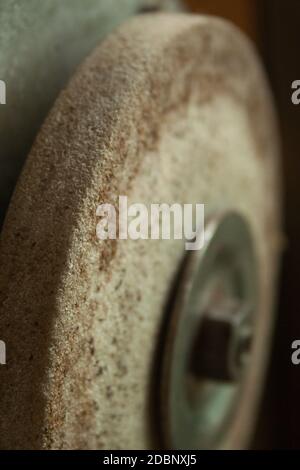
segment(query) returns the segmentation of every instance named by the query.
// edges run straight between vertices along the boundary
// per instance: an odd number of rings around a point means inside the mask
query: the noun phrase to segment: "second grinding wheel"
[[[219,19],[181,14],[156,14],[130,20],[104,40],[79,68],[55,103],[35,141],[11,202],[1,238],[0,273],[0,330],[7,347],[7,365],[0,368],[0,448],[64,448],[149,449],[164,445],[175,448],[199,447],[238,448],[245,446],[250,436],[264,373],[272,322],[280,229],[280,201],[278,175],[278,147],[276,120],[268,87],[257,56],[248,40],[232,25]],[[172,379],[174,358],[182,365],[184,355],[178,354],[176,336],[184,337],[189,325],[181,320],[182,296],[194,270],[187,270],[181,278],[180,270],[188,255],[183,240],[99,240],[96,235],[97,207],[104,202],[117,207],[119,195],[128,196],[128,203],[204,204],[208,236],[202,254],[191,255],[202,268],[200,294],[206,275],[214,276],[212,256],[215,240],[228,249],[218,267],[218,283],[241,283],[238,270],[248,286],[248,264],[254,258],[256,291],[251,358],[243,378],[230,420],[220,424],[221,434],[207,438],[196,422],[196,442],[186,439],[189,429],[179,432],[177,416],[181,403],[170,406],[177,382]],[[228,277],[226,260],[235,258],[237,251],[242,262],[232,261],[234,274]],[[218,416],[218,406],[216,402],[211,409]],[[200,346],[200,360],[205,355]]]

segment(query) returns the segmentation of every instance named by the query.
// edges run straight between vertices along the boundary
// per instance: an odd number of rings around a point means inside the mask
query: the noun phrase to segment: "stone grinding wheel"
[[[58,94],[77,66],[84,58],[110,31],[127,18],[146,8],[170,9],[176,6],[175,1],[169,0],[81,0],[24,0],[2,0],[0,4],[0,79],[5,81],[7,90],[7,106],[0,106],[0,136],[1,140],[0,159],[0,225],[1,225],[14,187],[35,135]]]
[[[1,306],[0,329],[7,346],[8,365],[0,368],[0,432],[1,448],[152,448],[161,444],[155,440],[160,424],[158,420],[152,423],[153,383],[158,358],[156,354],[169,290],[185,251],[181,240],[97,240],[96,235],[96,206],[103,202],[117,204],[118,195],[128,195],[128,202],[205,203],[206,215],[225,209],[240,211],[249,223],[253,234],[259,265],[260,299],[252,364],[247,376],[246,393],[229,434],[224,437],[221,447],[236,448],[245,446],[251,429],[262,379],[271,326],[278,253],[279,216],[278,149],[276,122],[267,84],[256,55],[248,41],[231,25],[218,19],[180,14],[159,14],[133,18],[107,38],[84,62],[55,103],[34,143],[10,205],[1,239],[0,261],[2,268],[0,278]]]

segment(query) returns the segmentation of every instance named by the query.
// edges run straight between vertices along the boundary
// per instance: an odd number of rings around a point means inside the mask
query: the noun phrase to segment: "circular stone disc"
[[[165,9],[174,7],[175,3],[171,0],[113,0],[25,0],[6,0],[1,3],[0,28],[0,79],[6,82],[6,105],[0,105],[0,137],[1,141],[0,156],[0,227],[1,225],[16,181],[36,133],[58,94],[77,66],[96,44],[124,20],[147,7]]]
[[[133,18],[105,40],[82,65],[59,97],[36,139],[11,202],[1,239],[0,311],[0,331],[7,348],[7,366],[0,366],[0,448],[152,448],[160,445],[156,379],[160,356],[161,327],[172,284],[185,253],[183,240],[98,240],[96,236],[97,206],[102,203],[118,204],[118,195],[126,195],[129,203],[204,203],[206,218],[226,209],[241,213],[250,226],[258,259],[260,297],[255,332],[253,365],[248,374],[243,399],[232,427],[222,440],[221,447],[243,447],[249,436],[262,379],[271,323],[279,237],[278,154],[277,129],[268,87],[255,51],[243,35],[228,23],[217,19],[179,14],[162,14]]]

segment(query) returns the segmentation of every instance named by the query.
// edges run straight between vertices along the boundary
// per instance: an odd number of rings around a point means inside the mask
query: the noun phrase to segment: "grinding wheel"
[[[0,225],[1,225],[13,190],[26,156],[40,126],[58,94],[77,66],[92,49],[102,39],[120,23],[130,16],[151,8],[164,9],[174,9],[177,2],[169,0],[79,0],[25,0],[0,0],[0,79],[5,81],[7,90],[7,106],[0,106],[0,136],[1,140],[0,159]]]
[[[118,195],[126,195],[129,203],[203,203],[207,221],[223,213],[238,213],[250,228],[258,269],[259,302],[256,308],[252,354],[234,418],[214,448],[238,448],[246,446],[250,436],[264,373],[272,322],[280,228],[277,125],[269,90],[257,56],[248,40],[229,23],[209,17],[180,14],[157,14],[134,18],[123,25],[100,44],[79,68],[52,108],[35,141],[9,207],[1,238],[0,261],[2,268],[0,276],[1,308],[0,329],[7,346],[7,365],[0,368],[0,448],[70,449],[77,448],[138,449],[165,446],[181,448],[180,442],[173,442],[164,429],[171,424],[164,422],[168,387],[160,387],[163,354],[173,354],[164,345],[168,338],[168,306],[178,274],[181,265],[187,254],[182,240],[100,240],[96,238],[97,206],[102,203],[117,205]]]

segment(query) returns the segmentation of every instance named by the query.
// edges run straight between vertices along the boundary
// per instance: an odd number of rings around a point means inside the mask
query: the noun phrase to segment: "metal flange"
[[[250,229],[246,220],[240,214],[228,212],[218,216],[210,220],[205,229],[205,245],[202,250],[189,252],[186,257],[178,283],[172,309],[166,340],[162,381],[162,413],[166,446],[178,449],[213,448],[221,445],[223,435],[227,433],[247,368],[250,359],[252,330],[258,303],[258,287],[256,262]]]

